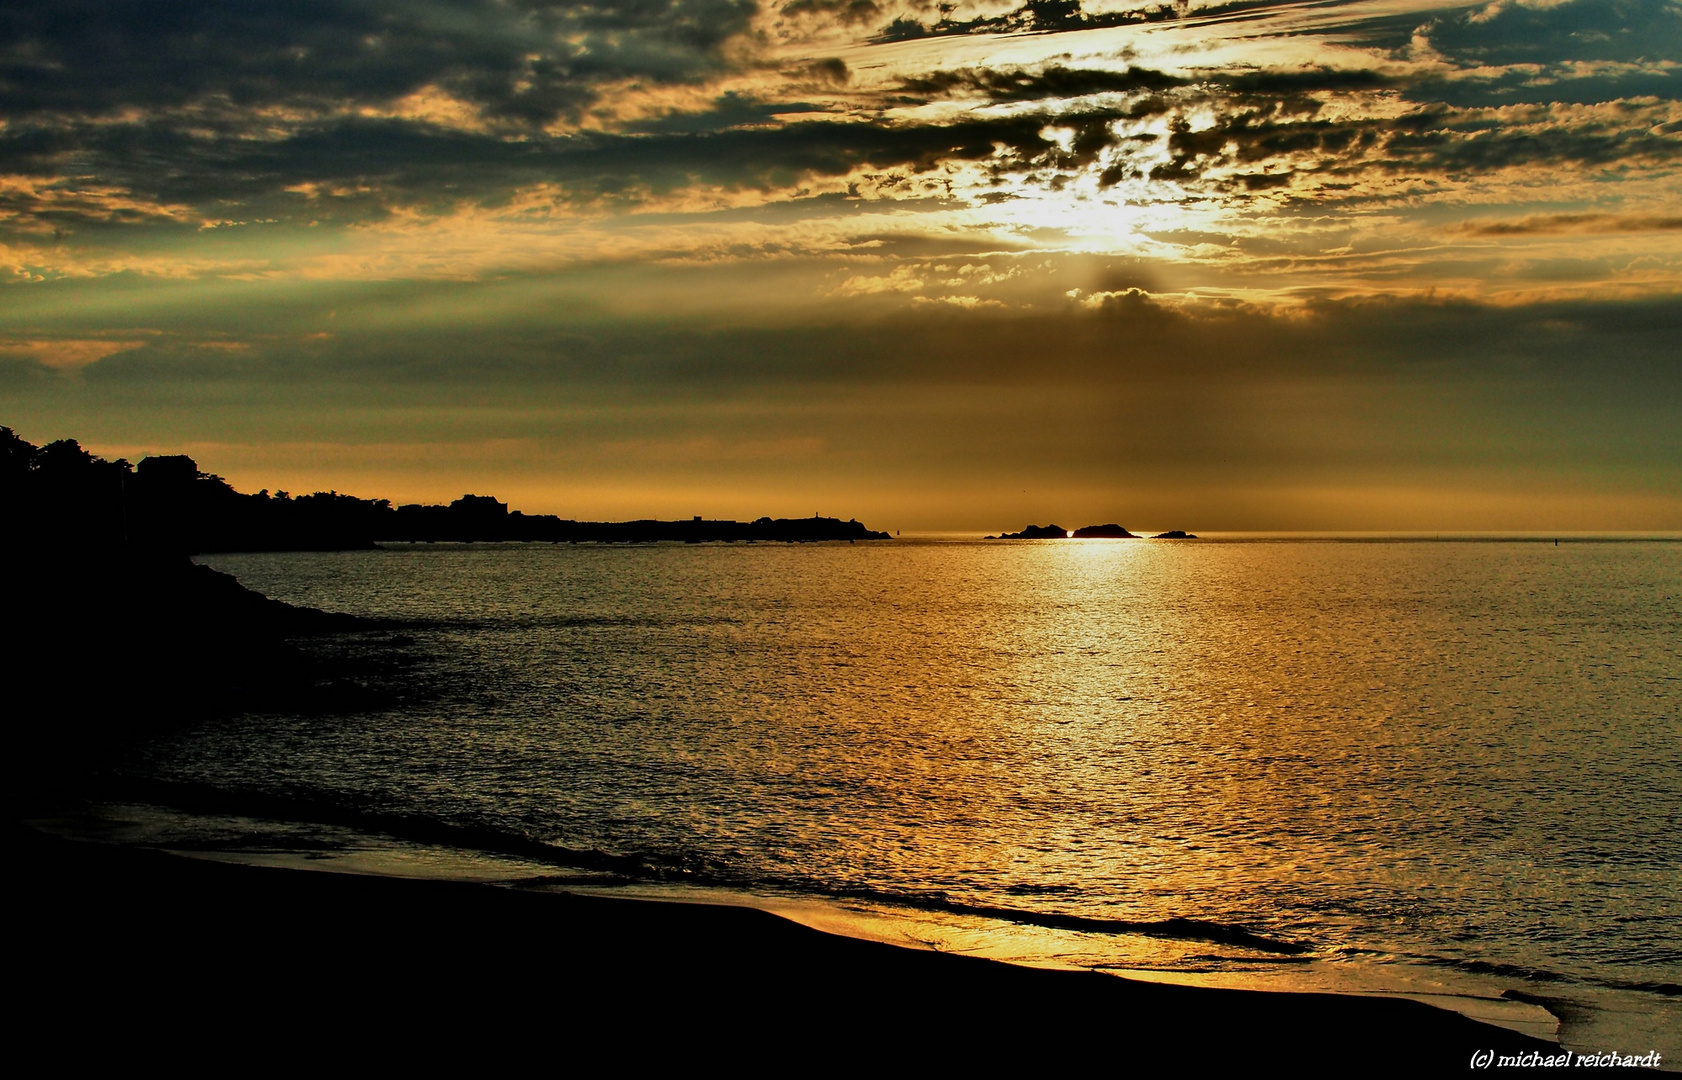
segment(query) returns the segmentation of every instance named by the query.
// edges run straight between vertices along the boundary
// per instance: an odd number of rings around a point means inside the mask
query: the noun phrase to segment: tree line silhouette
[[[0,428],[0,503],[37,538],[76,548],[120,546],[129,549],[181,554],[267,550],[339,550],[371,547],[379,541],[435,542],[522,541],[622,543],[774,541],[787,542],[888,539],[856,521],[816,516],[807,519],[707,520],[592,522],[512,511],[495,497],[468,494],[446,505],[392,505],[389,500],[360,498],[331,491],[295,496],[283,491],[243,494],[184,455],[148,456],[134,466],[122,458],[110,462],[87,451],[71,438],[36,447],[7,428]]]
[[[0,557],[4,557],[5,673],[0,694],[9,721],[5,781],[14,808],[35,806],[99,775],[110,754],[162,727],[236,709],[321,710],[380,694],[377,667],[394,663],[394,649],[365,647],[351,660],[298,646],[303,639],[332,635],[348,658],[355,640],[389,639],[389,627],[363,619],[286,605],[245,588],[232,577],[193,563],[187,555],[265,523],[318,542],[330,535],[349,536],[336,498],[304,500],[296,517],[261,518],[263,500],[240,495],[219,479],[205,476],[186,458],[148,458],[137,468],[122,460],[105,461],[68,439],[37,447],[0,426]]]

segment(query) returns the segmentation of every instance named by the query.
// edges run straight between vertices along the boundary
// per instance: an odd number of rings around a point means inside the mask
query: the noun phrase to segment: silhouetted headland
[[[1189,533],[1182,530],[1169,530],[1169,531],[1157,534],[1152,537],[1154,539],[1197,539],[1196,534]]]
[[[388,499],[362,499],[333,491],[294,496],[284,491],[243,494],[184,455],[150,456],[134,466],[123,460],[108,462],[88,454],[75,440],[61,440],[37,449],[6,428],[0,428],[8,473],[7,506],[19,506],[33,529],[47,521],[79,536],[118,539],[126,546],[178,553],[365,549],[382,542],[474,542],[523,541],[621,543],[684,542],[797,542],[886,540],[889,533],[870,530],[857,521],[818,516],[797,519],[762,517],[749,522],[703,519],[594,522],[524,514],[492,496],[468,494],[446,505],[392,505]]]
[[[146,731],[226,710],[284,708],[306,711],[369,702],[368,650],[342,649],[332,657],[299,649],[300,640],[328,635],[397,642],[383,623],[276,602],[189,558],[202,536],[193,500],[201,490],[216,498],[218,483],[198,488],[198,473],[187,459],[150,459],[139,469],[93,456],[72,439],[37,447],[0,427],[0,507],[5,508],[0,547],[6,566],[6,619],[11,625],[5,705],[10,721],[9,796],[18,801],[96,770],[105,755]],[[391,649],[377,650],[376,667],[394,662]]]
[[[54,773],[53,761],[73,770],[108,743],[149,727],[228,708],[312,710],[391,691],[392,681],[371,677],[368,665],[390,667],[405,639],[387,636],[385,649],[357,649],[348,669],[335,669],[296,647],[299,639],[331,634],[372,635],[394,629],[387,624],[275,602],[190,559],[206,552],[362,549],[384,541],[529,541],[619,543],[786,542],[886,540],[890,534],[834,518],[588,522],[519,513],[493,497],[468,494],[446,506],[404,505],[329,492],[294,497],[285,492],[243,494],[184,455],[148,456],[137,465],[95,457],[70,438],[37,447],[0,426],[0,505],[5,515],[0,548],[8,563],[8,616],[20,633],[8,659],[20,673],[7,704],[24,729],[15,771],[34,778]]]
[[[446,506],[404,505],[372,521],[369,529],[375,541],[412,542],[456,541],[460,542],[505,541],[568,543],[749,542],[779,542],[790,543],[892,539],[888,533],[870,530],[858,521],[817,516],[797,519],[762,517],[750,522],[695,518],[668,521],[647,519],[623,522],[599,522],[562,519],[555,515],[530,515],[508,510],[507,505],[489,496],[466,495]]]

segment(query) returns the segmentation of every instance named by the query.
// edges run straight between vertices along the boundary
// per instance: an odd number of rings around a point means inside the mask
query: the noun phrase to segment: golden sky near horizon
[[[837,512],[881,527],[998,529],[1049,518],[1213,528],[1682,528],[1682,172],[1682,5],[1670,0],[1508,0],[1471,6],[1394,0],[1131,7],[1070,0],[912,5],[872,0],[651,0],[624,4],[330,0],[303,10],[203,1],[181,5],[45,3],[0,16],[0,420],[36,442],[69,435],[107,453],[189,452],[243,488],[337,489],[407,500],[489,491],[526,509],[582,517]]]

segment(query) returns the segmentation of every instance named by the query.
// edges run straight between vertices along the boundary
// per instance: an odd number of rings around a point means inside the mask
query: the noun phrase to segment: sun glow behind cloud
[[[367,394],[468,396],[504,418],[510,379],[541,400],[594,402],[618,378],[625,392],[690,403],[677,441],[648,441],[638,419],[549,413],[572,440],[495,441],[496,424],[413,419],[388,445],[420,445],[427,424],[537,472],[611,428],[671,464],[718,440],[784,446],[787,409],[827,394],[826,435],[798,456],[808,475],[892,471],[886,459],[843,452],[845,424],[892,368],[930,412],[905,422],[946,433],[980,471],[1002,467],[976,441],[988,427],[1128,416],[1151,400],[1238,455],[1289,470],[1366,472],[1372,490],[1420,490],[1422,480],[1370,472],[1444,469],[1422,442],[1378,451],[1379,433],[1440,422],[1389,412],[1329,458],[1295,457],[1297,394],[1317,396],[1338,429],[1384,385],[1460,355],[1441,388],[1560,370],[1568,355],[1624,367],[1669,401],[1660,330],[1642,313],[1630,338],[1545,328],[1621,325],[1613,309],[1670,312],[1682,296],[1682,8],[1670,0],[1457,6],[1384,0],[1139,10],[1046,2],[927,8],[865,2],[681,0],[674,5],[341,5],[268,23],[245,9],[205,0],[171,24],[128,20],[126,9],[14,11],[0,53],[0,272],[10,345],[0,350],[16,415],[107,417],[98,386],[141,395],[122,423],[213,444],[202,395],[256,429],[291,407],[264,388],[291,371],[326,440],[345,440]],[[1143,464],[1120,442],[1098,468],[1040,440],[1025,488],[1077,482],[1095,500],[1139,497]],[[1682,495],[1644,470],[1669,444],[1640,434],[1615,470],[1648,507]],[[798,489],[746,449],[716,454],[716,488]],[[1353,351],[1356,338],[1402,342],[1440,318],[1470,320],[1454,341],[1397,345],[1384,372]],[[1247,354],[1244,379],[1181,384],[1210,347]],[[956,387],[997,383],[1014,363],[1049,381],[985,404]],[[834,358],[826,341],[849,325],[896,359]],[[947,483],[966,466],[928,445],[910,489]],[[1557,428],[1561,374],[1515,391]],[[1554,476],[1562,492],[1612,482],[1587,465]],[[604,478],[559,479],[551,508]],[[733,434],[722,402],[760,418]],[[193,36],[213,9],[223,20],[216,41]],[[1611,384],[1588,396],[1615,411],[1624,391]]]

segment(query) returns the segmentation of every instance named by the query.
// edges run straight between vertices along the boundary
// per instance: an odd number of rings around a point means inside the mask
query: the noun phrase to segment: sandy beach
[[[13,974],[26,989],[19,1031],[82,1056],[182,1064],[449,1062],[500,1067],[537,1056],[605,1053],[615,1062],[878,1070],[909,1065],[1133,1068],[1246,1071],[1272,1063],[1284,1068],[1355,1074],[1466,1068],[1475,1052],[1558,1054],[1556,1046],[1414,1002],[1349,996],[1217,990],[1141,983],[1103,974],[1041,970],[833,936],[751,909],[534,892],[472,883],[406,880],[214,863],[157,852],[55,839],[14,825],[22,915],[12,951]]]

